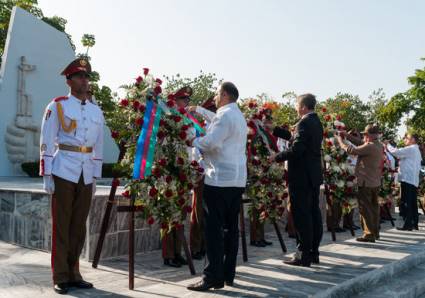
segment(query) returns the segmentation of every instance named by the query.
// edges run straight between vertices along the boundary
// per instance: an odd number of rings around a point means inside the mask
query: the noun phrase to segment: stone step
[[[424,263],[405,271],[397,274],[392,278],[383,281],[369,290],[361,292],[354,297],[370,298],[387,297],[401,297],[405,298],[414,297],[425,297],[425,263]]]

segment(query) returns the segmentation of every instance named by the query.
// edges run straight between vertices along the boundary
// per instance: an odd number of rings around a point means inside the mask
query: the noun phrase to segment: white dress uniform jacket
[[[77,184],[82,173],[86,185],[92,183],[94,178],[100,178],[102,170],[103,146],[103,134],[104,118],[101,109],[96,105],[87,100],[84,106],[80,100],[71,95],[54,100],[48,105],[42,123],[40,143],[40,176],[54,175]],[[59,144],[81,147],[82,146],[94,148],[91,153],[76,152],[58,149]],[[76,123],[76,128],[67,133],[63,128],[58,113],[58,102],[62,107],[65,127],[69,126],[73,119]]]

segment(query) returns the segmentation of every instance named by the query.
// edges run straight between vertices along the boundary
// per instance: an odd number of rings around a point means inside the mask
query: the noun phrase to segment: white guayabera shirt
[[[197,138],[193,141],[193,146],[200,150],[204,158],[205,176],[205,185],[221,187],[245,187],[247,178],[247,164],[246,152],[247,134],[248,130],[245,118],[236,103],[231,103],[219,108],[212,119],[205,136]]]
[[[421,163],[422,159],[421,154],[419,148],[417,144],[410,145],[399,149],[395,148],[388,144],[386,149],[399,160],[398,181],[408,183],[418,187],[419,183],[419,175],[421,168]]]

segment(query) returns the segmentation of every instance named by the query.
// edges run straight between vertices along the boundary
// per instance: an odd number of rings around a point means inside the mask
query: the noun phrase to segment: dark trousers
[[[203,194],[204,200],[204,208],[205,230],[207,264],[203,272],[205,281],[212,282],[233,281],[235,274],[236,262],[239,243],[238,217],[240,210],[241,198],[245,188],[233,187],[218,187],[205,185]]]
[[[401,204],[403,204],[403,208],[404,212],[403,216],[404,220],[404,227],[409,229],[414,227],[418,225],[418,216],[417,193],[417,187],[411,184],[405,182],[401,182]]]
[[[319,246],[322,238],[323,230],[321,212],[319,206],[319,202],[320,186],[314,187],[309,186],[301,187],[294,187],[289,184],[289,192],[291,203],[291,210],[293,215],[295,227],[297,232],[297,243],[298,251],[302,253],[302,259],[308,260],[310,258],[310,254],[319,254]]]
[[[51,262],[54,284],[60,283],[78,281],[83,280],[79,270],[79,257],[85,242],[86,230],[86,222],[90,207],[92,196],[92,184],[86,185],[85,186],[82,175],[77,184],[53,175],[55,186],[55,191],[52,197],[52,202],[51,206],[52,212],[52,249]]]

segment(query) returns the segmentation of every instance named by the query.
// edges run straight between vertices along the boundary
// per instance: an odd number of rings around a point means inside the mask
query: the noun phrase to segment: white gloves
[[[96,191],[96,178],[93,177],[92,188],[92,195],[94,198]]]
[[[55,189],[54,181],[52,176],[50,175],[46,176],[43,176],[43,189],[49,194],[53,194]]]

